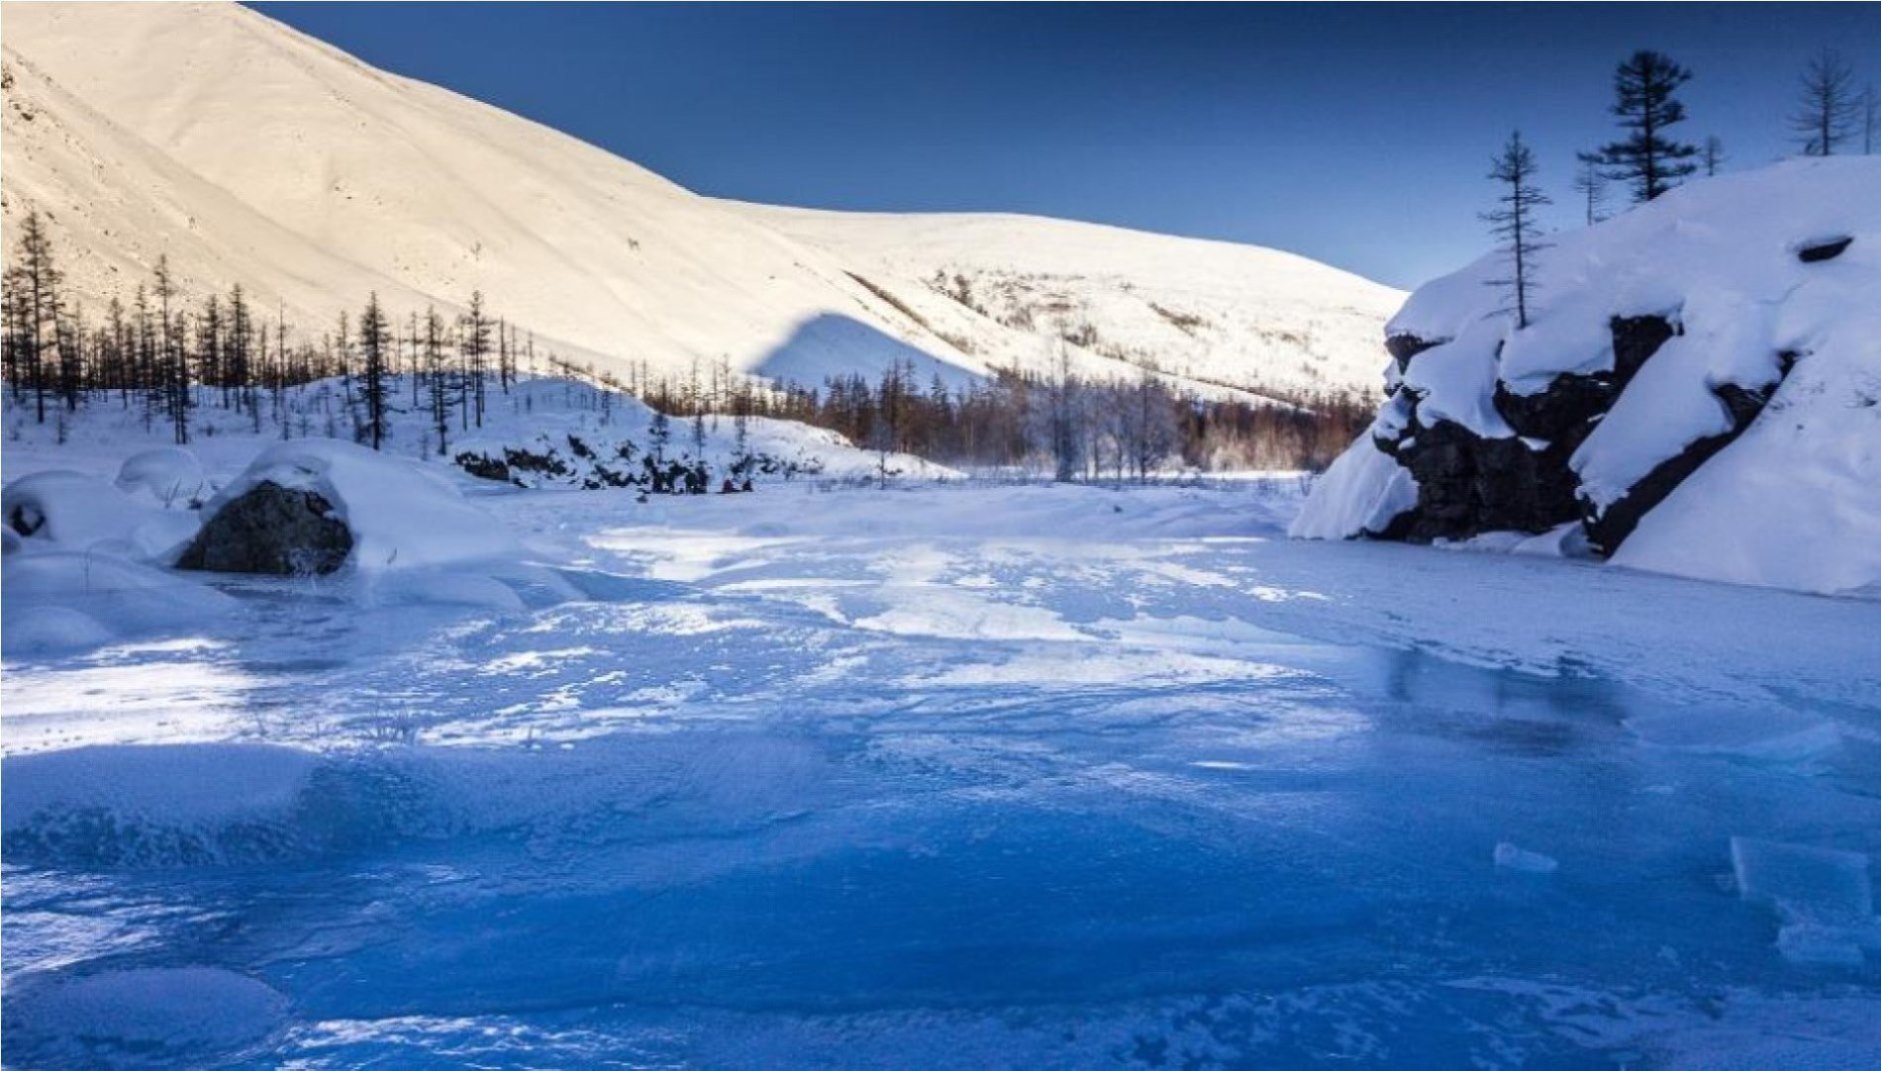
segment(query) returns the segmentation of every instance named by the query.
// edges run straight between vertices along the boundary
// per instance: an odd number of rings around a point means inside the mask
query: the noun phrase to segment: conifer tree
[[[1491,285],[1507,288],[1509,311],[1514,311],[1518,330],[1528,327],[1531,295],[1536,288],[1533,258],[1545,246],[1541,241],[1536,209],[1551,202],[1533,182],[1537,169],[1532,153],[1517,130],[1494,160],[1488,176],[1502,187],[1497,207],[1481,215],[1501,242],[1501,249],[1509,264],[1509,277],[1489,281]]]
[[[1598,153],[1579,152],[1575,155],[1579,166],[1573,184],[1573,189],[1584,204],[1585,224],[1591,226],[1604,218],[1601,213],[1605,203],[1607,178],[1602,169],[1603,157]]]
[[[374,290],[361,316],[358,330],[361,361],[361,393],[365,408],[364,437],[374,450],[380,450],[387,431],[388,371],[393,344],[389,325]]]
[[[1855,91],[1853,70],[1838,52],[1825,48],[1812,58],[1802,75],[1797,110],[1791,114],[1791,128],[1804,155],[1829,156],[1840,146],[1853,137],[1855,125],[1862,115],[1863,102]]]
[[[1670,139],[1666,130],[1685,119],[1684,106],[1673,94],[1692,77],[1690,72],[1663,54],[1642,49],[1617,66],[1614,85],[1616,98],[1611,110],[1627,135],[1603,148],[1602,153],[1612,178],[1629,184],[1636,204],[1657,198],[1695,170],[1696,147]]]

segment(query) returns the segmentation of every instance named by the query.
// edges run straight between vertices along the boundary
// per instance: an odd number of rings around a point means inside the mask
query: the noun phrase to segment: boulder
[[[327,499],[317,492],[284,487],[271,481],[262,481],[222,505],[206,522],[177,562],[177,568],[221,572],[295,576],[331,574],[343,564],[353,548],[354,536]]]

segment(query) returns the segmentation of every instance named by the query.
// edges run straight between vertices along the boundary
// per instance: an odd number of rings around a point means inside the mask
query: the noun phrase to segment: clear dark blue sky
[[[1732,168],[1762,164],[1789,152],[1785,122],[1801,67],[1820,46],[1839,47],[1862,79],[1881,82],[1881,5],[1345,6],[842,6],[255,3],[261,11],[392,71],[446,86],[594,142],[704,194],[841,209],[1020,211],[1258,243],[1293,250],[1404,287],[1470,259],[1486,242],[1475,214],[1493,192],[1482,176],[1493,150],[1517,126],[1537,148],[1562,227],[1577,221],[1568,188],[1573,152],[1610,137],[1610,77],[1618,58],[1640,46],[1667,51],[1696,72],[1686,91],[1688,141],[1721,136]]]

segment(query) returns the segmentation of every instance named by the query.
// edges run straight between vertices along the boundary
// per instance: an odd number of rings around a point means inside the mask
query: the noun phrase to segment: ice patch
[[[7,854],[15,859],[52,858],[80,866],[143,866],[214,860],[272,839],[265,830],[289,813],[309,784],[319,758],[304,751],[257,745],[166,746],[162,747],[102,746],[7,757],[0,766],[0,828]]]
[[[1776,945],[1787,961],[1806,965],[1860,965],[1863,946],[1881,948],[1881,926],[1875,917],[1867,854],[1733,836],[1731,848],[1737,886],[1743,900],[1772,905],[1782,923]]]
[[[176,1067],[217,1065],[268,1038],[287,1021],[287,998],[258,980],[221,968],[190,966],[137,968],[45,980],[31,979],[10,984],[6,1020],[9,1058],[30,1061],[32,1066]]]
[[[1551,857],[1537,852],[1523,849],[1509,842],[1501,842],[1496,845],[1493,853],[1494,865],[1503,868],[1532,874],[1547,874],[1555,872],[1558,868],[1558,861]]]
[[[1842,740],[1836,724],[1809,714],[1778,708],[1751,710],[1677,709],[1627,718],[1624,725],[1642,741],[1653,746],[1700,754],[1718,755],[1777,764],[1797,763],[1815,759],[1837,748]]]

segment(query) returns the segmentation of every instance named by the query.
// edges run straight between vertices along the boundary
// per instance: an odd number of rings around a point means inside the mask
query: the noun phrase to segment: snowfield
[[[422,440],[402,426],[391,458],[301,439],[273,446],[225,429],[182,458],[92,413],[60,447],[29,432],[5,447],[8,493],[53,468],[156,513],[192,511],[138,498],[200,471],[213,492],[287,466],[346,501],[349,523],[423,544],[478,533],[492,553],[292,579],[175,572],[121,540],[81,550],[33,536],[10,543],[4,570],[4,1059],[7,1067],[912,1066],[936,1067],[1409,1066],[1857,1067],[1881,1059],[1881,956],[1870,861],[1881,849],[1881,675],[1875,602],[1697,582],[1554,558],[1286,539],[1303,490],[1297,475],[1145,488],[768,478],[752,494],[681,496],[515,487],[403,456]],[[383,468],[452,503],[443,523],[347,485]],[[537,385],[541,414],[598,435],[599,412],[551,410]]]

